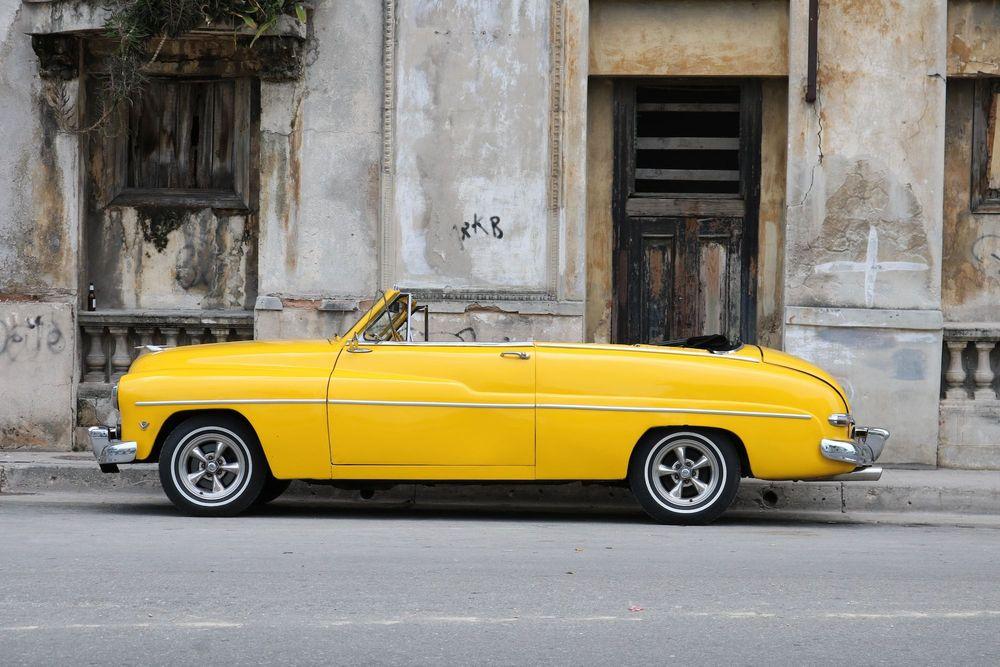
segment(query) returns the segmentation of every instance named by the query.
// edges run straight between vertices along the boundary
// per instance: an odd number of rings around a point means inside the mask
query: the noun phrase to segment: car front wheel
[[[267,464],[255,433],[243,421],[227,416],[206,415],[189,418],[175,428],[165,440],[159,459],[159,476],[166,495],[184,513],[200,516],[233,516],[248,508],[257,500],[269,475]]]
[[[629,480],[633,494],[647,513],[658,522],[672,524],[703,524],[713,521],[727,509],[735,497],[741,474],[739,457],[730,438],[718,433],[685,430],[668,433],[658,433],[647,437],[638,445],[630,463]]]

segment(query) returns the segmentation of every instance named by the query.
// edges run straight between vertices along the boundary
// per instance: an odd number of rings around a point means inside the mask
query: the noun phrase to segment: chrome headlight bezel
[[[845,426],[850,427],[855,425],[855,421],[852,415],[845,413],[833,413],[828,418],[828,422],[834,426]]]
[[[112,388],[111,395],[112,405],[113,409],[120,412],[119,405],[119,383],[115,382]]]

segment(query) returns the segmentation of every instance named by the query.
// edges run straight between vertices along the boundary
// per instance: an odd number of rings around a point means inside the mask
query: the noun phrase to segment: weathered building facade
[[[328,336],[343,330],[381,286],[413,287],[431,304],[432,339],[479,341],[529,338],[642,343],[716,331],[787,350],[831,370],[852,394],[859,420],[888,425],[895,433],[885,455],[888,462],[1000,469],[1000,150],[994,153],[1000,74],[1000,3],[980,0],[736,0],[325,0],[310,8],[306,26],[288,20],[250,49],[221,27],[166,41],[150,69],[151,82],[142,103],[119,113],[99,131],[86,131],[102,114],[100,77],[108,49],[100,3],[8,0],[0,11],[0,394],[0,447],[69,448],[74,428],[105,416],[111,381],[126,369],[138,343],[186,344],[241,338]],[[89,283],[95,286],[98,310],[85,309]]]

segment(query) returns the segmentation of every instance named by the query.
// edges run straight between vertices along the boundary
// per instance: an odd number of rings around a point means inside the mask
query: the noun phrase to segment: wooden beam
[[[635,169],[635,180],[676,180],[699,181],[740,181],[740,170],[706,170],[684,169]]]
[[[739,137],[638,137],[636,141],[638,150],[739,150]]]
[[[642,217],[705,216],[740,217],[745,214],[745,207],[744,200],[740,198],[732,198],[724,199],[712,194],[678,198],[630,197],[626,203],[626,214],[630,216]]]
[[[740,105],[737,103],[640,103],[635,106],[639,112],[647,111],[670,112],[713,112],[736,113],[740,112]]]

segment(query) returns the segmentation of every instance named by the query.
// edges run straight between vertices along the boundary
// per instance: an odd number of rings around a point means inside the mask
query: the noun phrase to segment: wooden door
[[[720,333],[749,342],[755,335],[755,264],[759,191],[760,107],[759,86],[754,82],[725,83],[691,82],[678,83],[621,81],[616,88],[615,115],[615,144],[614,341],[626,343],[652,343],[704,334]]]

